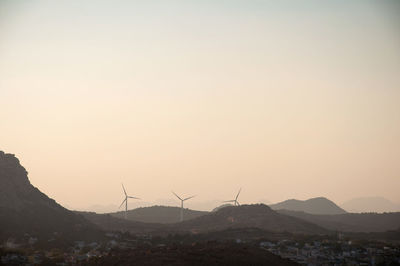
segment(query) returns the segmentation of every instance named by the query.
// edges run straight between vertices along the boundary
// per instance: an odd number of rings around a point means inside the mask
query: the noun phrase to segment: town
[[[38,239],[27,236],[25,240],[17,243],[10,240],[2,244],[0,248],[1,263],[5,265],[95,265],[103,259],[111,255],[116,260],[120,259],[131,251],[153,254],[156,249],[159,253],[170,252],[173,246],[177,250],[185,250],[185,247],[192,247],[198,245],[209,245],[217,243],[227,249],[232,246],[263,250],[267,253],[271,253],[302,265],[400,265],[400,243],[387,241],[352,240],[340,233],[334,236],[296,236],[285,239],[277,239],[273,236],[271,239],[237,238],[232,234],[228,238],[213,240],[201,235],[171,235],[164,237],[148,235],[132,235],[128,233],[114,232],[108,232],[104,241],[96,242],[75,241],[71,246],[62,248],[49,248],[41,242],[40,247]],[[48,243],[49,247],[56,245],[55,240]]]

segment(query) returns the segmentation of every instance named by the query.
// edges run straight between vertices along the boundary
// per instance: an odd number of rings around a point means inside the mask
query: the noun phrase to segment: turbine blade
[[[120,208],[122,207],[120,206],[124,206],[123,205],[127,199],[125,198],[119,207]]]
[[[224,202],[235,202],[235,200],[228,200],[226,201],[221,201]]]
[[[134,197],[132,196],[128,196],[128,198],[139,199],[141,198]]]
[[[176,193],[172,191],[172,192],[178,199],[182,201],[182,200]]]
[[[125,194],[126,197],[127,195],[126,191],[123,184],[122,182],[122,184],[123,190]]]
[[[184,201],[188,200],[196,196],[197,195],[192,195],[194,196],[188,197],[182,200]]]
[[[241,187],[235,199],[236,201],[241,191]]]

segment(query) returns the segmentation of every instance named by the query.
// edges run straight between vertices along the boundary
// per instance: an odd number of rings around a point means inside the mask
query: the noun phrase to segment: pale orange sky
[[[242,187],[241,203],[250,203],[265,200],[275,202],[291,198],[304,199],[317,196],[325,196],[339,203],[358,196],[381,196],[400,203],[400,45],[400,5],[395,2],[361,1],[309,2],[303,5],[289,1],[140,1],[134,2],[72,1],[1,1],[0,9],[0,149],[16,155],[28,171],[31,183],[62,204],[78,207],[100,204],[119,204],[122,200],[121,181],[130,193],[149,202],[173,198],[171,190],[184,195],[198,194],[186,207],[205,201],[230,199]]]

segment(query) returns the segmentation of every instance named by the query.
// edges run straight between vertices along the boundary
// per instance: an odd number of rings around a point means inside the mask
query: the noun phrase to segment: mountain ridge
[[[361,232],[365,233],[382,232],[396,230],[400,230],[400,212],[386,213],[381,214],[377,213],[349,213],[333,215],[318,215],[295,211],[283,210],[278,210],[279,213],[299,218],[309,222],[311,222],[324,228],[331,230],[345,232]]]
[[[268,205],[274,210],[280,210],[301,211],[306,213],[315,214],[326,215],[343,214],[348,213],[341,208],[332,201],[324,197],[315,197],[317,198],[312,198],[305,200],[290,199],[274,204]]]

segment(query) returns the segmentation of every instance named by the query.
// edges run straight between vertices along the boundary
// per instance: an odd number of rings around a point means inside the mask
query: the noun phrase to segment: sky
[[[123,201],[122,182],[130,195],[142,198],[136,205],[153,203],[179,205],[170,191],[183,196],[198,195],[184,206],[207,209],[223,200],[232,199],[241,187],[240,203],[275,202],[293,198],[300,199],[323,196],[339,203],[361,196],[381,196],[400,204],[400,2],[392,1],[154,1],[0,1],[0,150],[16,155],[28,172],[31,183],[56,201],[71,208],[82,208],[93,205],[118,205]]]

